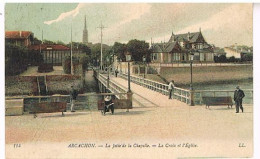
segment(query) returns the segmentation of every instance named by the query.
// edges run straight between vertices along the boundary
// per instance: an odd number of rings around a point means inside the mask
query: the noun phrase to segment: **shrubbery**
[[[81,58],[80,56],[80,61],[79,62],[82,66],[82,71],[86,71],[88,67],[89,59],[87,56],[82,56]]]
[[[42,73],[45,72],[50,72],[54,70],[53,67],[53,66],[54,65],[50,64],[41,63],[38,67],[38,72]]]
[[[28,50],[26,47],[18,46],[8,43],[6,43],[5,48],[5,73],[7,76],[10,75],[17,75],[21,73],[27,69],[28,61]]]
[[[71,74],[71,58],[72,57],[68,56],[64,58],[63,63],[63,69],[64,73],[69,74]],[[73,56],[72,61],[74,66],[79,64],[79,62],[78,58],[74,57]]]
[[[231,62],[229,63],[240,62],[244,62],[253,61],[253,54],[246,54],[242,56],[241,55],[241,59],[236,58],[233,56],[229,58],[225,58],[227,57],[224,55],[218,56],[220,57],[216,56],[214,58],[214,62],[219,63],[224,63]]]

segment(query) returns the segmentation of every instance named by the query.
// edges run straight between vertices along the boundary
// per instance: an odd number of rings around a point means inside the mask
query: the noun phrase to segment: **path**
[[[135,101],[138,101],[142,103],[143,105],[148,107],[153,106],[188,106],[188,105],[184,103],[174,99],[168,99],[168,96],[162,94],[158,92],[153,91],[144,87],[131,82],[130,88],[131,86],[131,91],[134,93],[133,98],[134,102],[137,104],[139,104]],[[110,76],[110,80],[111,80],[126,89],[128,88],[128,81],[122,78],[113,76]]]

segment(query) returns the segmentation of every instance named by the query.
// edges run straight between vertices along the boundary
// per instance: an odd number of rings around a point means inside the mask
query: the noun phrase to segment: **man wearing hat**
[[[70,95],[71,111],[71,112],[75,112],[74,107],[75,103],[78,93],[74,88],[72,84],[71,88]]]
[[[112,101],[112,97],[108,95],[107,96],[106,95],[104,99],[105,103],[103,110],[103,115],[105,115],[105,113],[109,111],[110,108],[112,114],[114,114],[114,103]]]
[[[242,91],[239,86],[237,86],[235,91],[234,94],[234,99],[236,106],[236,113],[239,113],[239,107],[243,113],[242,99],[245,97],[244,91],[243,93],[243,89]]]

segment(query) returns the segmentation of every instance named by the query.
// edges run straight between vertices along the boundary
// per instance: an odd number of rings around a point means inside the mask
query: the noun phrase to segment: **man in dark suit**
[[[104,116],[107,111],[108,113],[110,108],[112,114],[114,114],[114,103],[112,101],[112,97],[108,95],[108,97],[107,95],[104,99],[105,103],[103,110],[103,114]]]
[[[78,95],[78,92],[75,90],[73,85],[71,86],[70,95],[70,100],[71,108],[71,112],[75,112],[74,107],[76,99]]]
[[[244,91],[243,93],[243,89],[242,91],[239,86],[237,86],[235,91],[234,94],[234,99],[236,106],[236,113],[239,113],[239,107],[243,113],[242,99],[245,97]]]

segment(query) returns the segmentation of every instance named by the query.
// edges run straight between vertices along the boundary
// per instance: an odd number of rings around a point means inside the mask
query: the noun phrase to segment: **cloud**
[[[68,17],[72,16],[74,17],[79,14],[80,9],[86,5],[87,4],[78,4],[78,6],[74,9],[68,12],[61,13],[58,18],[53,20],[43,22],[45,23],[44,24],[52,25],[50,24],[61,21]]]
[[[120,9],[120,14],[124,15],[124,18],[110,26],[105,30],[104,31],[105,34],[111,34],[115,35],[118,31],[119,28],[124,26],[125,25],[132,24],[130,23],[134,20],[137,20],[141,18],[142,18],[142,16],[150,12],[151,6],[150,4],[137,4],[139,5],[133,4],[123,4],[117,7],[121,8]],[[116,35],[117,36],[113,38],[115,39],[110,39],[110,41],[117,40],[121,39],[119,38],[120,35]]]
[[[252,4],[233,4],[215,13],[209,16],[209,17],[202,20],[194,21],[193,24],[187,26],[176,30],[175,34],[179,34],[191,32],[198,32],[201,27],[204,37],[208,43],[211,43],[222,47],[230,45],[234,43],[252,45]],[[153,38],[153,41],[156,42],[164,41],[164,37],[166,42],[167,42],[170,36],[170,32],[163,36],[157,36]],[[206,14],[208,11],[203,13]]]

